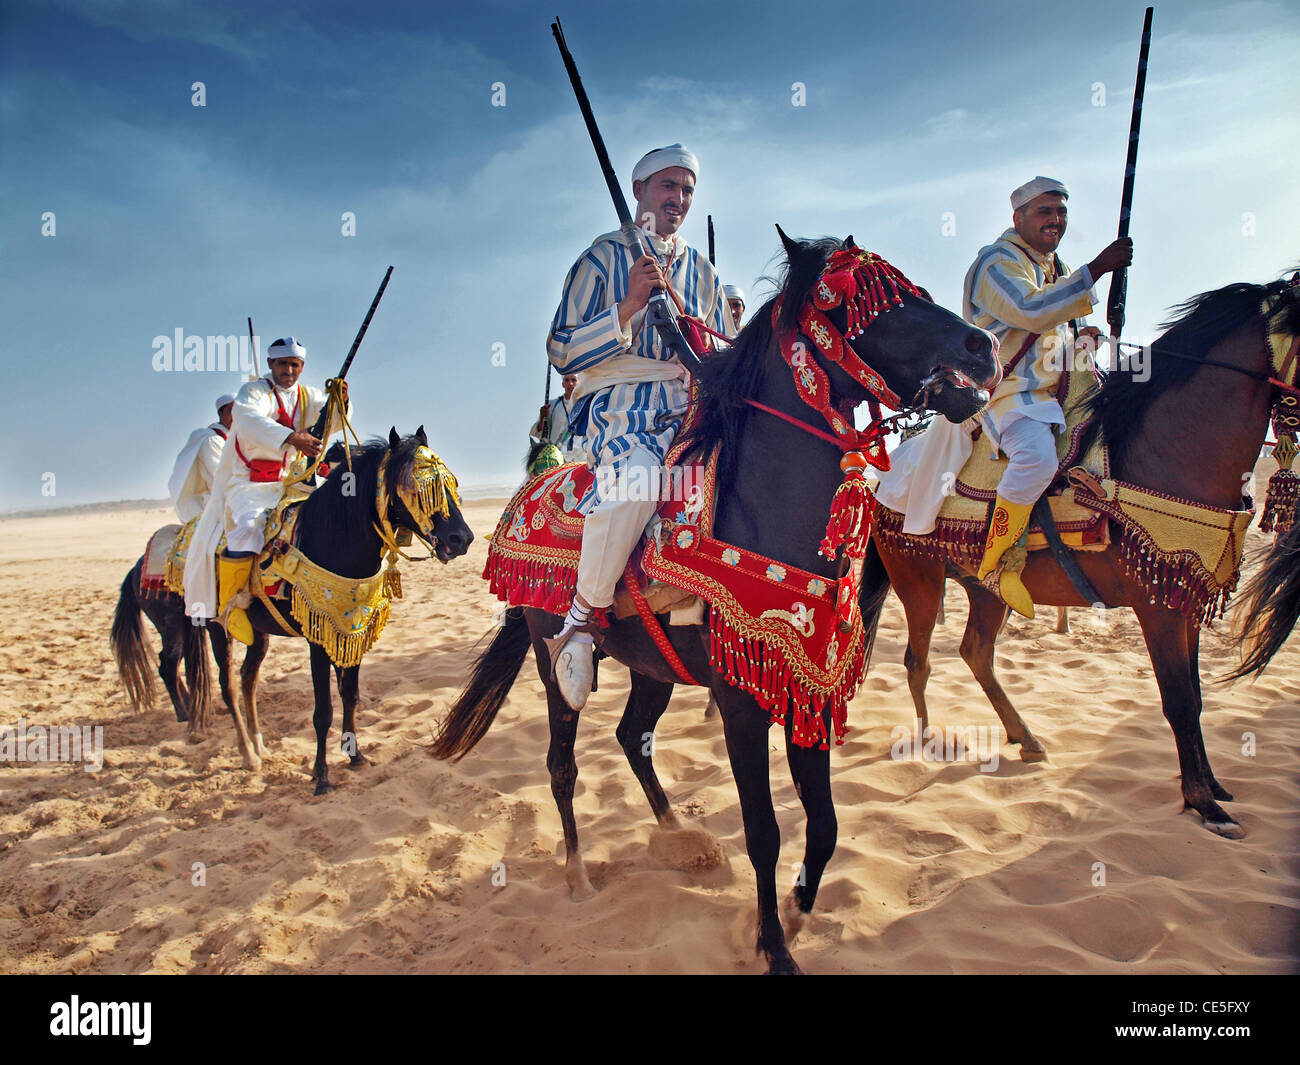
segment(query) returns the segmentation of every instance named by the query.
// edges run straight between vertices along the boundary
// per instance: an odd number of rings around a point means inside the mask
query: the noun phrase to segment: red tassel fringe
[[[847,651],[853,657],[838,688],[827,696],[810,692],[792,670],[785,652],[777,645],[744,639],[717,608],[710,608],[710,662],[716,670],[725,674],[727,683],[753,695],[761,708],[769,712],[771,723],[784,727],[788,714],[793,713],[792,738],[796,746],[829,750],[829,738],[823,716],[826,704],[830,703],[830,716],[836,744],[841,745],[849,730],[847,723],[847,703],[856,692],[864,676],[865,640]]]
[[[858,559],[864,557],[871,530],[871,522],[876,504],[876,498],[863,479],[861,470],[851,470],[846,475],[846,479],[837,489],[833,498],[825,538],[821,541],[819,553],[829,560],[835,560],[840,544],[849,558]]]

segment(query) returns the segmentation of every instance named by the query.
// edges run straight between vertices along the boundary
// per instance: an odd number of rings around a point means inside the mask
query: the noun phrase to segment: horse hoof
[[[805,925],[808,915],[799,909],[796,890],[792,890],[782,901],[779,912],[787,943],[792,945],[799,933]]]
[[[787,953],[780,957],[774,957],[770,959],[768,975],[803,975],[802,971],[791,955]]]
[[[356,770],[371,764],[369,760],[362,755],[358,754],[350,758],[347,768],[351,770]]]
[[[269,753],[261,734],[257,733],[253,738],[254,752],[260,757],[267,757]]]
[[[1211,832],[1225,839],[1239,840],[1247,837],[1244,829],[1234,821],[1213,821],[1206,819],[1203,826]]]
[[[314,791],[314,796],[320,796],[334,790],[334,786],[326,782],[318,783]]]
[[[1048,754],[1045,748],[1040,744],[1035,741],[1033,747],[1026,743],[1021,745],[1020,757],[1023,762],[1030,763],[1044,762],[1048,760]]]
[[[259,771],[262,767],[262,759],[255,755],[246,755],[243,759],[243,766],[246,770],[255,771]]]
[[[574,902],[582,902],[594,898],[598,893],[585,875],[569,881],[570,897]]]

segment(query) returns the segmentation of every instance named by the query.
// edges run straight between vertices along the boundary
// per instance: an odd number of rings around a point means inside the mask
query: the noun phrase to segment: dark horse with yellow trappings
[[[374,584],[383,623],[387,616],[390,585],[376,586],[385,570],[380,564],[393,543],[403,544],[418,536],[442,563],[466,553],[474,536],[461,515],[455,477],[429,449],[422,426],[415,434],[401,439],[394,428],[387,441],[376,440],[351,451],[351,470],[341,443],[334,446],[326,457],[333,472],[299,505],[295,542],[271,549],[280,561],[293,557],[296,573],[315,572],[317,582],[329,597],[349,582]],[[158,667],[180,721],[189,720],[191,735],[201,735],[207,724],[210,677],[202,626],[190,624],[183,597],[174,591],[140,594],[144,557],[124,578],[110,638],[124,687],[137,712],[152,705],[154,693],[140,615],[142,609],[164,640]],[[315,610],[297,607],[309,593],[305,584],[278,608],[259,598],[247,610],[256,634],[240,668],[244,716],[239,715],[230,686],[230,641],[219,622],[207,624],[218,664],[220,689],[232,717],[246,768],[259,769],[264,751],[256,707],[257,679],[271,635],[303,637],[301,616],[314,628],[323,628]],[[330,688],[331,655],[314,631],[310,643],[317,753],[313,777],[318,795],[330,790],[324,747],[333,716]],[[357,745],[354,715],[359,693],[359,653],[350,654],[357,664],[333,665],[343,703],[343,745],[353,769],[366,763]],[[189,690],[178,680],[177,667],[183,655]],[[365,631],[368,645],[379,633],[373,628]]]
[[[728,350],[705,360],[699,412],[687,444],[702,463],[718,453],[713,537],[735,546],[728,551],[771,559],[787,608],[814,586],[822,593],[842,579],[842,557],[832,562],[818,554],[834,499],[842,485],[845,450],[829,433],[808,426],[819,417],[800,395],[815,378],[832,427],[872,394],[862,382],[878,379],[865,368],[847,370],[858,359],[870,364],[904,403],[909,396],[959,422],[988,400],[979,387],[999,379],[993,337],[922,298],[904,278],[906,292],[870,322],[847,318],[846,306],[873,288],[869,272],[881,263],[846,240],[796,242],[783,236],[789,263],[783,290],[757,313]],[[757,698],[759,668],[755,666],[748,691],[728,683],[729,663],[757,650],[723,654],[710,640],[719,625],[716,608],[708,624],[669,626],[660,633],[693,677],[708,684],[719,704],[758,893],[757,945],[774,973],[799,971],[788,949],[782,916],[796,929],[813,905],[824,869],[835,847],[836,819],[831,800],[828,743],[803,745],[792,707],[785,718],[787,758],[808,819],[803,874],[781,914],[778,908],[776,869],[780,839],[769,786],[769,708],[785,682],[776,674]],[[551,741],[547,763],[566,841],[566,881],[576,897],[593,893],[579,847],[573,808],[577,769],[574,747],[579,715],[566,704],[553,677],[545,638],[559,631],[562,617],[539,608],[508,609],[505,623],[477,661],[465,690],[450,711],[433,749],[439,758],[461,758],[483,739],[532,648],[547,695]],[[640,617],[614,618],[603,638],[603,651],[631,669],[631,692],[617,736],[661,826],[680,827],[653,768],[651,736],[680,677]],[[862,603],[857,647],[850,637],[842,659],[862,663],[874,633],[878,604]],[[831,296],[826,279],[850,295],[808,329],[803,324],[816,292]],[[806,705],[823,737],[832,734],[832,694],[825,694]],[[842,339],[843,363],[832,363],[823,353],[831,329]],[[814,627],[787,611],[772,629],[788,636],[794,626]],[[833,611],[815,622],[821,639],[840,630]],[[493,552],[512,530],[500,528],[493,538]],[[800,340],[810,359],[792,355]],[[526,502],[534,484],[515,497]],[[858,263],[832,270],[831,262]],[[518,534],[529,537],[526,520]]]
[[[1110,547],[1101,552],[1076,552],[1075,558],[1106,607],[1131,606],[1141,623],[1166,716],[1177,743],[1184,807],[1198,811],[1208,829],[1228,838],[1241,838],[1245,831],[1218,804],[1233,798],[1213,776],[1200,729],[1202,702],[1198,666],[1199,626],[1221,608],[1235,583],[1249,507],[1242,490],[1252,473],[1276,403],[1294,405],[1300,323],[1300,287],[1295,279],[1264,284],[1235,284],[1188,299],[1149,352],[1150,380],[1121,368],[1110,372],[1089,401],[1092,428],[1109,447],[1112,479],[1093,486],[1103,492],[1097,510],[1119,513]],[[1004,723],[1009,743],[1021,744],[1025,760],[1041,760],[1045,752],[1013,707],[993,670],[995,642],[1008,608],[953,559],[920,543],[925,537],[889,537],[878,526],[864,565],[863,594],[896,588],[909,622],[905,666],[919,719],[927,720],[925,697],[931,639],[946,573],[961,580],[969,598],[969,617],[959,650]],[[1022,577],[1036,604],[1089,606],[1047,550],[1032,551]],[[1227,578],[1214,585],[1189,561],[1196,547],[1196,528],[1231,518],[1220,564]],[[1156,543],[1136,515],[1164,512],[1164,544]],[[1191,529],[1184,540],[1168,531],[1171,526]]]

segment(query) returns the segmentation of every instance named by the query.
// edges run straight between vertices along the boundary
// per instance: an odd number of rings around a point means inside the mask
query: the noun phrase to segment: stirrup
[[[254,630],[245,610],[241,608],[232,606],[228,611],[225,620],[225,626],[229,635],[240,642],[248,646],[253,644],[255,636]]]
[[[594,662],[596,650],[594,642],[580,641],[576,646],[570,647],[574,635],[583,630],[574,628],[563,632],[555,637],[543,639],[551,661],[551,676],[566,704],[577,713],[582,710],[593,688],[594,674]]]
[[[1032,619],[1036,616],[1034,602],[1023,582],[1018,571],[999,565],[995,570],[979,583],[1016,613],[1028,619]]]

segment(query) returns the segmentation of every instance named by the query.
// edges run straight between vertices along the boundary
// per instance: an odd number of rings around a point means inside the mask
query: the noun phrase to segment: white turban
[[[724,285],[723,288],[724,295],[728,300],[735,299],[745,302],[746,298],[743,289],[735,285]]]
[[[266,353],[268,361],[280,358],[295,357],[305,362],[306,353],[305,348],[292,337],[288,337],[275,340]]]
[[[236,397],[231,394],[224,394],[217,399],[216,404],[216,409],[219,411],[228,404],[235,402]]]
[[[666,147],[653,150],[642,157],[633,170],[632,182],[642,181],[661,170],[673,167],[681,167],[690,171],[698,182],[699,168],[697,159],[691,151],[677,143]]]
[[[1017,188],[1011,193],[1010,200],[1013,210],[1018,210],[1034,198],[1045,193],[1054,193],[1059,194],[1068,199],[1069,193],[1067,187],[1057,179],[1041,176],[1037,176],[1031,181]]]

